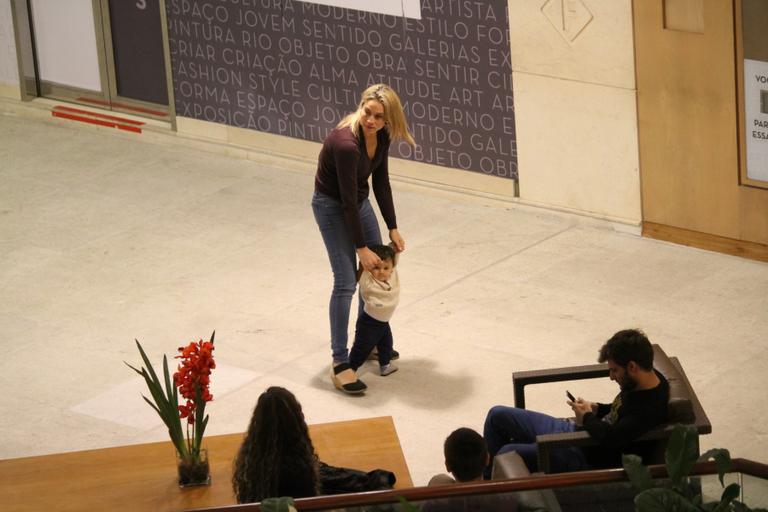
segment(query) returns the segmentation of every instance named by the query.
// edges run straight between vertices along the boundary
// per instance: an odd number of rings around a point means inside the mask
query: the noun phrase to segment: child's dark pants
[[[378,360],[380,366],[384,366],[390,363],[393,344],[393,338],[389,322],[382,322],[375,319],[363,311],[361,311],[356,323],[355,335],[354,342],[349,357],[349,363],[353,370],[357,370],[363,364],[375,346],[378,350]]]

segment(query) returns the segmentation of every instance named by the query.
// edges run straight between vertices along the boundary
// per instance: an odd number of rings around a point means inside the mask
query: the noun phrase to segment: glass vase
[[[178,480],[179,486],[183,488],[188,487],[206,485],[210,484],[211,480],[207,449],[201,449],[198,460],[193,460],[181,458],[177,452]]]

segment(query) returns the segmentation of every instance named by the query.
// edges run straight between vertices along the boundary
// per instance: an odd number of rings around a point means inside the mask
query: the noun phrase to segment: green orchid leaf
[[[162,419],[163,419],[163,415],[162,414],[155,404],[146,397],[143,394],[142,397],[157,413],[161,418]]]
[[[699,509],[679,494],[670,489],[658,488],[652,488],[639,493],[634,500],[636,512],[699,512]]]
[[[194,401],[196,406],[194,422],[182,426],[179,408],[179,390],[170,371],[167,356],[163,356],[162,372],[163,382],[159,378],[139,341],[135,340],[143,362],[144,366],[139,369],[125,362],[127,366],[143,377],[152,398],[141,396],[158,414],[168,429],[169,435],[180,457],[185,460],[199,457],[202,438],[209,419],[205,412],[205,402],[202,396],[202,390],[198,387]],[[211,336],[211,343],[215,336],[215,329]],[[200,340],[200,346],[204,343]]]
[[[166,416],[167,405],[166,401],[161,389],[152,381],[150,377],[147,373],[145,369],[142,369],[142,374],[144,378],[148,388],[157,406],[162,412],[161,416]]]
[[[145,401],[157,412],[161,419],[168,429],[169,435],[177,450],[184,445],[183,440],[183,435],[177,409],[167,402],[161,390],[150,384],[148,376],[146,378],[150,391],[153,395],[154,403],[146,397],[142,395]],[[184,448],[182,448],[179,454],[185,454]]]
[[[206,415],[202,421],[201,420],[200,425],[196,430],[196,436],[195,443],[199,450],[202,443],[203,434],[207,425],[209,417]]]
[[[135,340],[145,366],[146,371],[148,372],[151,377],[152,382],[159,386],[160,382],[143,348],[138,340]]]
[[[167,428],[172,442],[182,458],[187,452],[178,412],[178,403],[176,399],[175,386],[173,392],[166,396],[161,383],[150,362],[143,348],[138,340],[135,340],[144,365],[140,370],[126,363],[132,369],[142,376],[152,397],[152,401],[142,395],[143,399],[156,411]],[[164,355],[164,375],[166,386],[169,381],[167,366],[167,359]]]
[[[168,364],[167,360],[167,356],[163,355],[163,369],[165,385],[166,394],[170,400],[173,396],[173,393],[176,388],[175,383],[173,384],[170,376]]]
[[[160,412],[161,417],[166,424],[170,426],[172,417],[177,414],[177,402],[171,402],[165,395],[159,380],[141,344],[136,340],[137,345],[141,354],[143,360],[145,364],[140,373],[144,377],[149,390]]]
[[[169,418],[173,418],[173,427],[169,423],[169,428],[173,429],[172,437],[183,438],[183,434],[179,415],[177,390],[176,386],[172,384],[168,366],[167,358],[164,354],[163,361],[163,369],[165,385],[166,386],[164,399],[168,405],[167,406],[165,414],[167,414]]]
[[[140,375],[141,375],[143,374],[144,373],[133,366],[128,363],[124,361],[123,361],[126,365]]]
[[[200,386],[196,386],[195,401],[197,405],[197,409],[195,412],[195,436],[194,443],[198,451],[199,450],[207,421],[207,416],[205,416],[205,406],[206,404],[202,397],[202,391]]]
[[[149,390],[153,394],[153,398],[155,398],[154,388],[154,384],[151,379],[146,370],[143,368],[139,370],[127,363],[124,363],[129,367],[144,378]]]

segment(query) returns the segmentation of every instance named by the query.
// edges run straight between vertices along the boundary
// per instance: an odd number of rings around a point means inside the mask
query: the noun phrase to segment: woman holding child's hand
[[[357,249],[358,258],[363,268],[369,271],[373,270],[377,266],[381,263],[380,258],[366,246]],[[390,232],[390,239],[396,252],[402,252],[405,248],[405,242],[397,229],[392,229]]]
[[[396,252],[403,252],[405,249],[405,242],[399,233],[397,229],[391,229],[389,235],[391,241],[394,245]]]
[[[351,300],[356,288],[357,258],[365,270],[371,270],[381,263],[381,259],[369,249],[369,245],[381,244],[381,235],[376,217],[369,200],[369,176],[378,206],[389,231],[389,237],[398,252],[405,250],[405,243],[397,228],[396,218],[388,172],[388,154],[390,143],[399,139],[415,146],[414,140],[410,134],[400,100],[395,91],[385,84],[376,84],[366,89],[363,93],[357,110],[344,118],[326,138],[319,156],[312,206],[329,258],[334,279],[329,308],[332,353],[333,359],[331,378],[337,388],[348,393],[362,393],[366,388],[348,364],[347,336]]]

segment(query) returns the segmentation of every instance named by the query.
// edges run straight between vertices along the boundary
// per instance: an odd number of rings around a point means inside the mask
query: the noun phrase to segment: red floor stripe
[[[135,126],[123,125],[117,124],[115,127],[122,130],[127,131],[129,131],[135,133],[142,133],[141,129]]]
[[[98,113],[88,111],[60,105],[54,106],[54,110],[59,111],[64,111],[80,115],[105,119],[116,121],[121,123],[134,125],[141,126],[145,124],[144,122],[136,121],[114,116]]]
[[[112,106],[124,109],[153,115],[163,117],[168,117],[170,113],[140,107],[136,107],[120,103],[100,100],[84,97],[80,97],[76,100],[79,101],[105,106]]]
[[[97,125],[111,128],[115,128],[136,133],[142,133],[142,130],[138,127],[126,125],[122,125],[118,123],[72,114],[56,111],[51,111],[52,116],[57,117],[84,122]]]
[[[80,121],[92,124],[108,127],[115,127],[115,123],[100,120],[61,112],[51,111],[53,116],[67,119]]]

